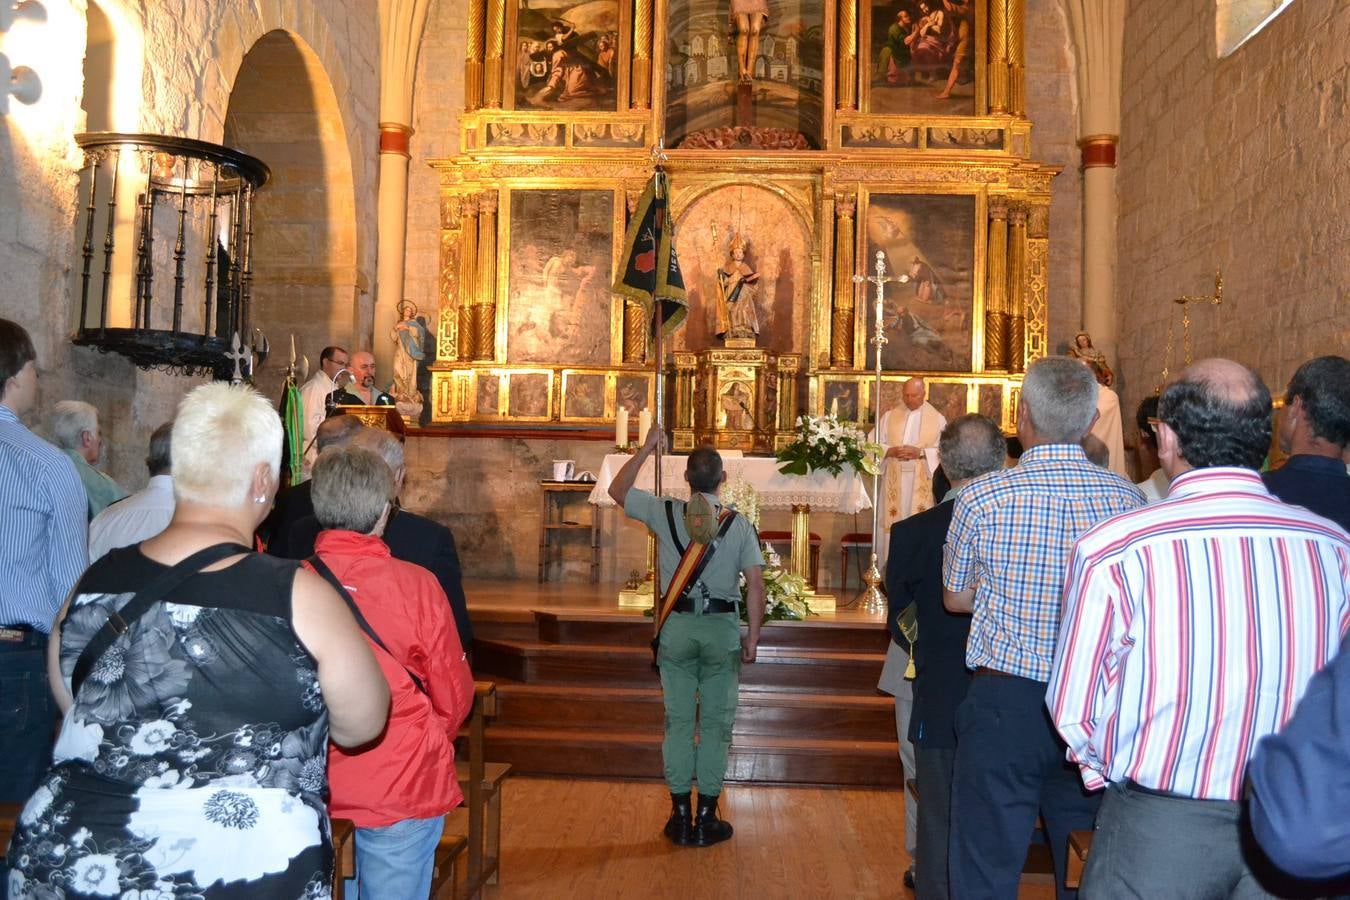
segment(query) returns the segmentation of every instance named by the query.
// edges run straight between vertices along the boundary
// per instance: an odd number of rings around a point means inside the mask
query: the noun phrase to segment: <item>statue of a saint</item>
[[[1068,350],[1068,355],[1084,361],[1093,371],[1095,376],[1099,383],[1107,387],[1112,387],[1114,382],[1114,375],[1108,364],[1104,353],[1093,346],[1090,332],[1079,332],[1075,337],[1073,346]]]
[[[416,419],[423,406],[423,398],[417,387],[417,365],[419,361],[425,359],[431,343],[429,331],[417,315],[417,306],[410,301],[405,301],[398,306],[400,318],[391,332],[391,338],[395,345],[392,393],[400,413]]]
[[[743,82],[753,81],[754,64],[758,56],[760,37],[763,28],[767,23],[769,12],[766,0],[730,0],[729,13],[729,24],[736,37],[737,60],[739,80]]]
[[[756,340],[760,330],[755,301],[758,290],[759,274],[745,263],[746,241],[738,234],[731,239],[728,259],[719,266],[716,273],[718,283],[716,335],[727,341]]]

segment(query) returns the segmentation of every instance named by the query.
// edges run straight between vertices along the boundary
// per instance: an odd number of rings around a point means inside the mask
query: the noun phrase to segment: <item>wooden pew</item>
[[[1068,842],[1069,848],[1066,869],[1065,884],[1067,888],[1076,889],[1080,886],[1082,876],[1086,861],[1092,845],[1094,833],[1092,830],[1077,830],[1070,833]]]
[[[485,733],[487,720],[497,714],[496,685],[491,682],[476,682],[472,711],[468,722],[467,759],[462,754],[456,759],[458,776],[466,805],[447,813],[444,829],[435,854],[430,898],[471,898],[477,896],[485,885],[497,883],[500,864],[501,783],[510,772],[510,765],[485,762]],[[343,880],[354,875],[354,828],[349,820],[332,820],[335,857],[334,900],[344,900]],[[467,870],[458,864],[468,850]]]
[[[488,719],[496,717],[498,710],[498,700],[495,682],[475,682],[475,695],[473,709],[469,722],[467,746],[467,768],[462,756],[457,759],[459,781],[466,798],[468,854],[468,864],[465,883],[455,889],[455,898],[470,898],[478,896],[484,885],[497,884],[500,868],[501,788],[511,769],[510,764],[485,762],[485,732]],[[437,886],[433,885],[432,897],[437,896]]]

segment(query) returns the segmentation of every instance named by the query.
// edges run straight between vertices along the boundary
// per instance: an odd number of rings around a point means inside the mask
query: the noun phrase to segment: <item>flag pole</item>
[[[656,295],[657,287],[661,282],[661,272],[654,271],[653,291],[654,325],[653,351],[654,391],[655,410],[653,415],[654,425],[663,438],[657,441],[654,456],[654,494],[662,497],[662,463],[665,428],[665,389],[663,373],[664,351],[664,338],[663,303]],[[668,211],[663,164],[668,158],[661,138],[652,150],[656,195],[662,214],[657,220],[653,246],[657,251],[657,262],[659,267],[659,249],[662,244],[662,234],[665,230]]]

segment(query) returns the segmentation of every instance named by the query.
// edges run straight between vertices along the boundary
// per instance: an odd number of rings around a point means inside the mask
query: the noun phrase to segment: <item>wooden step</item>
[[[902,774],[895,742],[770,737],[757,735],[734,738],[729,755],[727,780],[763,783],[816,784],[900,788]],[[519,728],[495,725],[487,731],[488,753],[495,758],[509,760],[517,772],[532,774],[576,775],[597,777],[660,778],[662,772],[660,728],[645,732]]]
[[[551,610],[534,612],[538,628],[538,641],[560,644],[597,644],[649,648],[652,632],[652,619],[641,614],[607,613],[584,611]],[[811,620],[806,622],[787,621],[766,623],[761,630],[760,649],[793,648],[835,651],[873,650],[884,654],[890,637],[881,623],[840,623]],[[503,635],[495,633],[483,636],[503,640]],[[510,636],[520,638],[519,632]]]
[[[475,644],[474,669],[478,675],[527,683],[568,684],[589,684],[629,687],[653,686],[658,676],[651,669],[650,648],[576,644],[564,645],[540,642],[479,640]],[[763,648],[755,664],[743,666],[740,682],[747,686],[824,692],[835,691],[874,691],[884,660],[882,653],[801,650],[790,648]]]
[[[579,685],[568,686],[500,683],[498,687],[500,710],[495,725],[547,728],[660,729],[665,710],[660,687],[626,688]],[[894,737],[894,706],[890,696],[776,692],[749,687],[741,691],[735,722],[736,735],[825,734],[838,739],[890,739]]]

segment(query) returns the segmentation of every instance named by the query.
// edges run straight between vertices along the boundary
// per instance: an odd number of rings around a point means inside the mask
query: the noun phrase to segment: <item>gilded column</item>
[[[856,197],[850,195],[839,197],[836,201],[836,227],[834,283],[835,287],[831,331],[831,366],[838,368],[851,368],[853,364],[856,289],[853,281],[854,263]]]
[[[475,327],[473,317],[473,311],[478,302],[478,203],[476,197],[468,196],[461,199],[461,257],[459,300],[457,308],[458,326],[458,338],[456,355],[459,360],[469,360],[474,358]]]
[[[487,191],[480,196],[479,206],[477,302],[473,309],[474,349],[473,357],[478,360],[493,360],[495,351],[496,309],[496,294],[497,194],[493,191]]]
[[[623,359],[625,363],[644,363],[646,358],[647,335],[646,331],[647,317],[641,303],[626,299],[624,307],[624,320]]]
[[[482,104],[483,90],[486,13],[485,3],[491,0],[469,0],[466,40],[466,56],[464,97],[465,111],[470,112],[479,108]]]
[[[988,239],[987,274],[985,301],[985,350],[984,369],[989,370],[1006,370],[1008,366],[1008,314],[1006,302],[1008,278],[1008,210],[1006,201],[1001,198],[995,198],[990,201],[990,215]]]
[[[634,12],[634,38],[632,67],[631,106],[635,109],[646,109],[650,107],[652,81],[651,58],[653,35],[653,10],[654,0],[636,0]]]
[[[503,99],[503,59],[505,20],[505,0],[486,0],[487,4],[485,51],[484,106],[491,108],[501,108]]]
[[[858,0],[839,0],[839,30],[837,43],[838,57],[838,73],[836,91],[838,110],[852,110],[858,107],[857,88]]]
[[[1032,204],[1028,209],[1025,289],[1024,294],[1024,307],[1026,318],[1026,358],[1028,363],[1048,354],[1048,302],[1049,198],[1045,197],[1041,202]]]
[[[1009,33],[1008,6],[1009,0],[990,0],[988,10],[989,15],[988,38],[988,76],[987,81],[990,113],[1004,113],[1008,112],[1009,94],[1009,74],[1008,55]]]
[[[461,287],[464,261],[461,255],[463,215],[461,198],[443,191],[440,200],[440,270],[437,305],[436,363],[454,362],[458,356],[458,312],[462,299]]]
[[[1008,304],[1009,322],[1008,345],[1008,369],[1013,372],[1024,372],[1026,357],[1026,287],[1027,265],[1027,212],[1024,206],[1017,204],[1009,211],[1008,286]]]
[[[1026,112],[1025,87],[1025,0],[1007,0],[1007,26],[1008,32],[1007,54],[1009,70],[1009,111],[1015,116],[1024,116]]]

